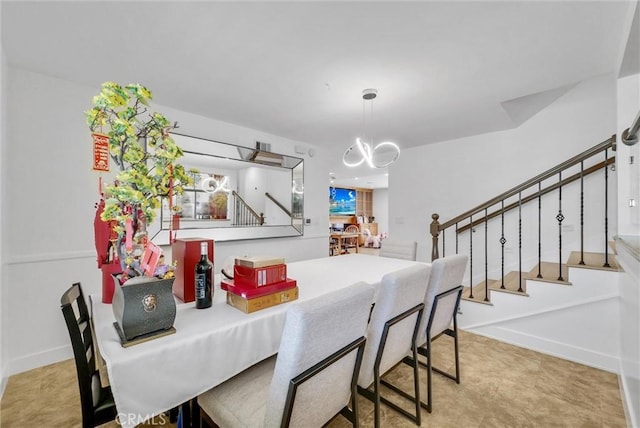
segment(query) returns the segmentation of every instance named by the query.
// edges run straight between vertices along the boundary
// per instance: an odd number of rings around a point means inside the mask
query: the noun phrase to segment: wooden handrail
[[[555,175],[562,171],[583,161],[598,153],[610,148],[614,147],[616,140],[616,136],[614,133],[610,138],[591,148],[522,183],[491,199],[484,203],[479,205],[474,208],[463,213],[444,223],[438,225],[436,230],[441,231],[459,222],[464,219],[469,217],[490,207],[503,200],[516,195],[537,183]]]
[[[542,196],[557,189],[562,185],[563,186],[572,182],[579,180],[581,175],[579,172],[569,177],[544,189],[539,192],[536,192],[526,197],[522,198],[522,205],[536,199],[538,195]],[[605,166],[605,161],[600,162],[584,170],[582,176],[586,176],[605,167],[615,163],[615,157],[607,159]],[[457,229],[457,233],[461,233],[469,229],[485,222],[485,218],[483,216],[482,218],[475,220],[471,223],[460,227]],[[503,211],[502,208],[491,213],[486,216],[487,221],[500,215]],[[518,208],[518,202],[514,202],[504,207],[504,213],[513,209]]]
[[[292,217],[292,216],[291,212],[278,201],[271,195],[267,192],[265,192],[265,196],[273,202],[284,212],[290,217]]]
[[[625,145],[632,146],[639,142],[638,133],[640,129],[640,111],[639,111],[634,121],[630,127],[623,131],[621,136],[621,140]]]

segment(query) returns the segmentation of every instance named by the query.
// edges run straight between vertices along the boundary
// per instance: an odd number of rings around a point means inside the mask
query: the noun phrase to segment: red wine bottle
[[[201,242],[201,257],[195,267],[195,298],[196,308],[199,309],[207,308],[212,306],[212,299],[213,291],[212,287],[213,283],[213,264],[208,259],[208,246],[207,242]]]

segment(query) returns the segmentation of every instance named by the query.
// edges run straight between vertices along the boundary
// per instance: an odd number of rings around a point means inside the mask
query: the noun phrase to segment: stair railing
[[[291,211],[289,210],[281,203],[270,194],[267,192],[265,192],[265,196],[270,200],[277,206],[286,214],[291,218],[292,216]]]
[[[263,213],[258,214],[234,189],[231,193],[233,197],[233,203],[235,208],[233,225],[234,227],[255,226],[259,226],[263,225],[265,221]]]
[[[605,267],[609,267],[607,245],[608,247],[608,167],[615,162],[615,157],[609,157],[609,149],[615,150],[616,134],[608,139],[487,201],[442,223],[439,222],[440,215],[434,212],[430,226],[432,238],[432,248],[431,257],[432,261],[440,257],[440,235],[442,231],[442,256],[445,257],[445,231],[455,226],[455,252],[458,253],[458,235],[469,230],[469,255],[470,265],[469,274],[470,299],[474,299],[473,290],[473,233],[476,226],[485,225],[485,278],[484,282],[485,294],[484,300],[489,302],[487,256],[487,222],[496,217],[501,217],[501,228],[500,233],[502,282],[500,288],[504,289],[504,250],[505,246],[504,217],[507,211],[518,209],[518,249],[519,285],[518,292],[523,292],[522,259],[522,209],[523,205],[534,200],[538,200],[538,267],[542,258],[541,227],[542,196],[558,190],[558,211],[555,219],[558,225],[558,251],[559,255],[558,272],[558,280],[563,282],[562,263],[562,224],[565,218],[562,209],[562,187],[580,179],[580,264],[584,264],[584,177],[604,168],[604,201]],[[584,162],[604,152],[604,160],[584,169]],[[579,163],[581,172],[565,178],[561,177],[563,172]],[[559,177],[557,182],[544,188],[542,182],[555,176]],[[517,201],[505,205],[506,200],[517,196]],[[501,208],[488,212],[492,207],[499,204]],[[542,273],[539,267],[537,277],[542,279]],[[531,193],[523,197],[523,191]]]

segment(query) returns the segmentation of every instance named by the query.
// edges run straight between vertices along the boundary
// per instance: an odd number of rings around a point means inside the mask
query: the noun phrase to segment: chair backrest
[[[458,254],[434,260],[432,264],[431,274],[425,298],[425,310],[418,336],[417,344],[422,346],[426,341],[426,332],[427,324],[431,315],[434,299],[438,295],[461,285],[467,265],[468,257],[469,256]],[[449,313],[448,320],[440,320],[438,326],[444,323],[448,326],[454,313]],[[432,324],[431,336],[433,337],[443,331],[445,327],[439,331],[434,331]],[[444,305],[440,304],[439,309],[442,313],[446,313]]]
[[[344,230],[345,233],[359,233],[359,229],[358,226],[354,225],[348,225]]]
[[[411,351],[420,308],[389,328],[386,337],[384,337],[385,324],[391,320],[417,306],[423,304],[431,270],[431,265],[423,264],[402,269],[384,276],[379,290],[376,297],[376,303],[371,314],[367,335],[367,339],[358,381],[358,385],[364,388],[369,387],[374,379],[374,368],[379,358],[379,374],[381,375],[399,362]],[[384,349],[382,355],[378,355],[380,349]],[[386,343],[381,342],[386,339]]]
[[[61,308],[68,330],[74,355],[78,379],[82,411],[83,426],[94,426],[94,407],[98,404],[101,387],[99,374],[96,363],[96,355],[93,339],[90,316],[80,284],[75,282],[61,297]]]
[[[292,380],[336,352],[358,340],[364,338],[374,294],[373,286],[363,283],[358,283],[348,287],[313,299],[292,304],[287,313],[278,355],[270,388],[265,419],[265,426],[279,426],[288,417],[285,413],[285,405]],[[297,388],[291,409],[290,426],[322,426],[349,403],[355,380],[357,365],[357,350],[354,350]]]
[[[406,241],[400,240],[386,239],[382,242],[379,256],[410,260],[416,261],[417,252],[417,241]]]

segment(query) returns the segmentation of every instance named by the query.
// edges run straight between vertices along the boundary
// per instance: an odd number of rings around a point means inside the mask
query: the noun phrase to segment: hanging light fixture
[[[356,167],[365,163],[371,168],[384,168],[397,160],[400,153],[399,147],[395,143],[387,141],[374,145],[373,134],[372,130],[373,124],[373,101],[377,96],[377,90],[371,88],[363,90],[363,126],[365,134],[365,138],[356,138],[356,143],[350,146],[345,152],[343,156],[343,163],[349,167]],[[366,133],[366,104],[368,101],[370,105],[370,122],[368,140]]]

